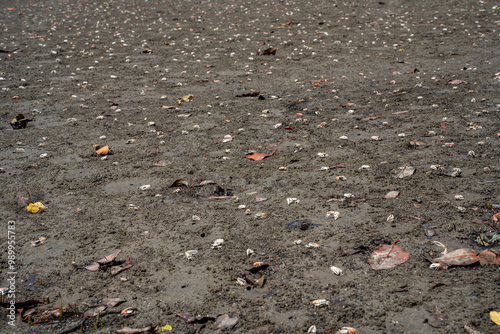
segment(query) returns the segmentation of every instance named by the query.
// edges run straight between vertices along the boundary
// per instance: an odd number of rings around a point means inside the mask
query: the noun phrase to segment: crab
[[[224,242],[224,239],[216,239],[213,243],[211,248],[214,249],[219,249],[223,246]]]
[[[324,299],[316,299],[318,300],[314,300],[312,303],[315,307],[315,308],[329,305],[330,302],[328,300]]]
[[[190,261],[194,259],[194,255],[198,254],[198,251],[196,250],[189,250],[184,253],[184,254],[187,260]]]

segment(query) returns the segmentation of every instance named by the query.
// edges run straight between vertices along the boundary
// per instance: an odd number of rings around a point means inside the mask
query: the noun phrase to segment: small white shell
[[[246,254],[247,252],[247,256],[249,256],[249,257],[254,254],[254,251],[251,249],[247,249]]]
[[[201,218],[199,216],[195,215],[193,215],[192,218],[193,221],[199,221]]]
[[[142,185],[144,186],[140,186],[140,190],[146,190],[151,188],[151,185]]]
[[[386,220],[388,222],[393,222],[395,218],[393,214],[392,214],[388,216]]]
[[[462,195],[456,195],[454,196],[455,200],[464,200],[464,196]]]
[[[236,283],[241,286],[246,285],[246,283],[245,279],[241,278],[236,278]]]
[[[325,153],[319,152],[321,153],[317,153],[318,156],[322,158],[329,156],[327,155],[329,154]]]
[[[301,201],[296,198],[287,198],[287,204],[289,205],[293,204],[297,204]]]
[[[335,275],[342,276],[343,274],[343,273],[342,269],[339,268],[335,266],[331,266],[330,268]]]
[[[311,325],[313,326],[310,326],[307,332],[308,333],[317,333],[317,329],[315,325]]]
[[[371,168],[370,165],[363,165],[358,169],[363,170],[369,170]]]
[[[304,246],[307,248],[318,248],[321,246],[317,243],[311,242],[306,245]]]
[[[302,240],[298,239],[299,240],[295,240],[292,242],[296,245],[300,245],[302,242]]]

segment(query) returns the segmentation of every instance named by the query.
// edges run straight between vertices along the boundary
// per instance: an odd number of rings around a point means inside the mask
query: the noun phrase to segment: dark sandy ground
[[[431,270],[425,257],[437,257],[443,249],[432,242],[439,241],[451,250],[470,247],[478,253],[499,245],[484,246],[475,241],[482,232],[491,237],[500,225],[491,219],[499,210],[500,10],[496,1],[247,1],[49,1],[3,1],[0,16],[1,38],[0,53],[1,150],[1,288],[9,285],[7,241],[9,221],[15,221],[15,301],[42,300],[29,319],[8,324],[7,314],[0,319],[1,333],[59,333],[72,326],[78,334],[82,314],[109,297],[126,301],[82,322],[83,333],[114,333],[123,327],[172,326],[171,333],[306,333],[313,324],[319,333],[333,333],[346,325],[361,333],[467,333],[463,323],[484,334],[500,330],[490,318],[490,311],[499,311],[499,266],[455,266],[445,270]],[[392,269],[373,271],[366,259],[380,245],[395,242],[411,254],[408,261]],[[118,265],[129,257],[133,267],[111,276],[108,269],[94,272],[72,266],[86,265],[118,250]],[[212,318],[187,324],[175,313],[237,317],[237,324],[217,327]],[[236,284],[257,261],[270,265],[251,275],[255,280],[264,276],[264,287]],[[12,130],[9,123],[18,112],[33,120],[26,129]],[[37,214],[27,213],[25,200],[29,193],[33,202],[41,201],[47,208]],[[401,180],[390,171],[406,164],[415,167],[414,174]],[[44,317],[41,312],[60,307],[59,293],[65,308],[64,317]],[[92,156],[96,144],[109,145],[114,155]],[[259,162],[245,159],[250,150],[273,155]],[[294,219],[310,222],[302,229],[285,229]],[[189,187],[170,187],[177,178],[187,181]],[[329,304],[316,308],[311,301],[325,298]],[[395,199],[383,199],[390,190],[400,192]],[[45,237],[46,243],[34,248],[30,242]],[[225,240],[220,249],[210,247],[219,237]],[[198,250],[190,262],[184,255],[187,250]],[[127,307],[137,308],[129,316],[118,314]],[[330,266],[342,268],[343,276],[333,275]],[[461,168],[459,177],[448,176],[454,168]],[[327,217],[328,211],[339,211],[340,218]],[[275,56],[260,53],[273,46]],[[287,198],[297,198],[299,203],[288,205]],[[208,179],[215,183],[193,187]],[[30,325],[41,318],[52,321]],[[195,96],[182,103],[178,100],[189,95]],[[321,247],[305,248],[310,241]],[[255,91],[257,96],[237,97]]]

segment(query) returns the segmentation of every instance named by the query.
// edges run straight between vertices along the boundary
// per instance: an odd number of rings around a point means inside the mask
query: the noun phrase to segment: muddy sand
[[[496,1],[251,1],[45,1],[5,1],[0,11],[1,163],[1,287],[15,287],[2,300],[24,310],[12,320],[2,308],[1,333],[102,333],[113,333],[124,328],[164,327],[162,333],[306,333],[314,324],[318,333],[334,333],[343,327],[353,327],[357,333],[468,333],[465,325],[484,334],[498,332],[499,328],[490,318],[490,311],[499,311],[499,266],[462,265],[434,270],[426,258],[438,258],[446,247],[449,252],[468,247],[477,253],[500,246],[494,239],[500,225],[492,219],[499,209],[500,10]],[[374,270],[366,261],[379,245],[393,245],[396,240],[410,259],[390,269]],[[31,120],[25,128],[13,129],[9,123],[18,113]],[[47,207],[34,214],[26,210],[28,202],[40,202]],[[108,155],[96,155],[93,145],[109,146]],[[8,236],[16,242],[11,248],[15,261],[9,265]],[[176,313],[203,317],[184,319]],[[335,276],[331,265],[343,271]],[[64,315],[57,314],[62,300]],[[102,259],[120,250],[115,258]],[[134,307],[127,315],[119,312]],[[323,305],[312,304],[323,298]]]

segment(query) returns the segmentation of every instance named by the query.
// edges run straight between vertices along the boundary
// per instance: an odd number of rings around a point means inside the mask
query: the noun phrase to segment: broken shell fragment
[[[151,185],[143,185],[138,188],[141,190],[146,190],[151,188]]]
[[[240,277],[236,278],[236,283],[241,286],[247,285],[246,284],[246,280],[242,278],[238,278]]]
[[[247,249],[247,251],[246,252],[248,257],[252,256],[255,252],[251,249]]]
[[[317,243],[311,242],[306,245],[304,246],[307,248],[318,248],[321,246]]]
[[[297,204],[301,201],[296,198],[287,198],[287,204],[289,205],[293,204]]]

